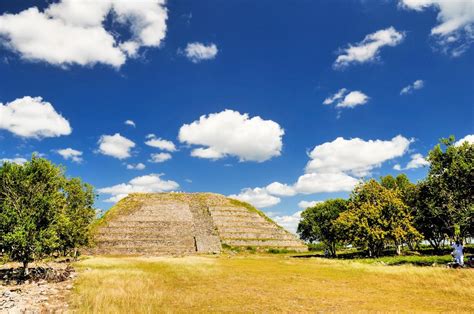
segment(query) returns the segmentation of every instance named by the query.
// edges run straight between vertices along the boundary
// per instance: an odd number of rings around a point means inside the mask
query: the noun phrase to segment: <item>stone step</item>
[[[230,227],[234,228],[235,227],[244,227],[261,228],[268,229],[270,228],[275,229],[279,229],[279,227],[266,221],[215,221],[215,223],[219,230],[225,231],[226,228]]]
[[[231,246],[243,246],[266,247],[291,247],[295,246],[296,247],[304,245],[300,242],[296,240],[273,240],[275,239],[258,240],[254,239],[250,240],[234,239],[236,240],[229,240],[225,239],[227,240],[223,240],[223,242]]]
[[[250,233],[244,232],[246,233],[238,232],[227,232],[223,233],[220,233],[221,238],[226,240],[233,239],[267,239],[288,240],[294,240],[294,236],[293,235],[284,233],[285,234],[279,233],[270,233],[266,232],[262,233]]]
[[[195,243],[194,238],[186,238],[181,240],[175,239],[156,240],[144,239],[116,239],[110,240],[98,238],[95,242],[98,247],[146,247],[150,248],[157,247],[175,247],[182,246],[195,247]]]
[[[250,218],[261,217],[259,214],[247,211],[248,212],[232,212],[226,211],[228,212],[215,212],[211,214],[213,218],[220,217],[246,217]]]
[[[160,256],[167,255],[190,254],[196,254],[195,248],[184,247],[162,248],[135,247],[107,247],[105,248],[94,248],[92,251],[93,254],[114,255],[140,255],[153,256],[153,255]]]
[[[191,215],[171,215],[149,214],[145,215],[141,213],[140,214],[136,214],[122,217],[116,219],[115,221],[123,221],[127,222],[138,221],[154,221],[161,222],[159,221],[176,222],[192,222],[192,219],[193,220]]]
[[[178,241],[178,243],[182,239],[188,238],[193,239],[193,235],[189,233],[183,234],[176,234],[176,231],[174,234],[168,233],[170,234],[165,234],[157,232],[158,233],[146,233],[140,232],[132,233],[128,232],[124,233],[117,233],[107,232],[98,234],[97,239],[101,241],[104,240],[110,241],[121,240],[137,240],[137,239],[141,240],[143,239],[153,241],[167,241],[165,240],[174,241]]]
[[[111,227],[102,227],[97,231],[97,235],[108,234],[135,234],[139,233],[146,234],[161,234],[165,235],[184,234],[191,234],[193,230],[192,228],[182,229],[175,229],[169,226],[165,227],[148,226],[133,226],[121,227],[123,226],[117,227],[113,226]]]
[[[211,214],[218,213],[239,213],[237,212],[244,213],[252,212],[247,209],[248,208],[240,207],[209,207],[209,212],[210,210]]]
[[[288,233],[284,230],[273,225],[269,224],[270,225],[266,225],[257,227],[250,227],[246,225],[242,226],[236,226],[232,225],[226,226],[219,228],[220,233],[266,233],[264,232],[275,233],[286,234]]]
[[[131,227],[138,227],[142,228],[147,227],[151,227],[165,229],[169,229],[171,228],[177,230],[185,230],[192,227],[192,222],[175,221],[169,222],[171,221],[119,221],[115,220],[107,223],[104,227],[120,227],[124,228]]]
[[[231,247],[246,249],[249,247],[252,247],[256,249],[268,250],[269,249],[276,249],[280,250],[285,249],[289,251],[302,252],[307,252],[308,250],[309,249],[305,246],[258,246],[240,245],[234,245]]]
[[[213,216],[213,220],[216,222],[221,221],[226,222],[224,221],[241,222],[253,221],[256,222],[267,222],[268,224],[268,221],[262,217],[258,216],[253,217],[245,216],[233,215],[235,216]]]

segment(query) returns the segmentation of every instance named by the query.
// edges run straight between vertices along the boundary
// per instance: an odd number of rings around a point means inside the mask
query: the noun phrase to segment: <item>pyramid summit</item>
[[[307,247],[292,234],[276,224],[262,212],[247,203],[228,198],[222,195],[209,193],[157,193],[155,194],[132,194],[120,201],[113,207],[100,219],[95,227],[94,246],[91,253],[98,254],[130,254],[145,255],[211,253],[220,253],[223,247],[250,248],[258,250],[281,249],[296,251],[306,251]]]

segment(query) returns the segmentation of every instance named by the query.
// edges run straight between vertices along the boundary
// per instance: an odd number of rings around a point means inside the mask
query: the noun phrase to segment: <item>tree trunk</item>
[[[23,272],[23,277],[25,277],[29,276],[28,261],[24,261],[21,263],[23,263],[23,267],[22,274]]]
[[[401,255],[401,250],[402,246],[399,244],[397,244],[396,247],[396,252],[398,256]]]

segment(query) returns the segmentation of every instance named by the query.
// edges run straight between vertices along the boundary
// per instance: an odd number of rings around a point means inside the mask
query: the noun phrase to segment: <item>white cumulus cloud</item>
[[[150,160],[148,161],[155,163],[161,163],[166,161],[172,158],[172,155],[168,153],[155,153],[150,155]]]
[[[407,151],[411,142],[412,141],[400,135],[388,140],[370,140],[366,141],[360,138],[346,139],[340,137],[331,142],[328,142],[317,146],[310,152],[309,157],[311,158],[306,167],[306,172],[311,173],[315,172],[322,173],[338,173],[345,172],[357,176],[364,176],[369,174],[372,169],[379,167],[385,161],[404,155]]]
[[[415,82],[403,88],[400,92],[401,95],[411,94],[414,90],[418,90],[423,88],[424,86],[424,81],[422,80],[416,80]]]
[[[474,41],[474,1],[470,0],[400,0],[399,4],[402,8],[418,11],[422,11],[431,8],[435,8],[438,12],[437,19],[439,24],[431,29],[431,34],[442,48],[443,52],[449,52],[452,56],[457,57],[466,51]]]
[[[59,149],[55,151],[60,155],[66,160],[70,160],[77,163],[81,163],[83,160],[82,156],[83,154],[82,152],[71,148],[67,148],[63,149]]]
[[[0,161],[0,166],[4,163],[9,162],[7,163],[12,163],[20,165],[25,164],[23,163],[27,162],[27,159],[20,157],[16,157],[12,158],[1,158]]]
[[[278,182],[274,182],[270,184],[265,188],[270,194],[280,196],[292,196],[296,194],[296,192],[293,187],[286,184],[283,184]]]
[[[51,103],[43,101],[42,97],[33,97],[25,96],[25,97],[17,99],[9,103],[4,104],[0,103],[0,129],[5,129],[21,137],[30,138],[36,138],[57,137],[63,135],[69,135],[72,131],[69,123],[61,114],[57,113]]]
[[[165,0],[150,0],[132,1],[112,0],[90,1],[63,0],[51,4],[41,12],[37,7],[32,7],[18,13],[7,13],[0,16],[0,40],[5,47],[17,53],[25,60],[46,62],[50,64],[63,67],[73,64],[84,66],[102,63],[115,67],[119,67],[125,63],[128,57],[135,57],[140,47],[158,47],[166,36],[166,29],[167,11],[165,7]],[[128,28],[129,37],[119,36],[118,31],[122,27]],[[110,29],[106,29],[104,25],[109,17],[114,20]]]
[[[423,156],[423,155],[418,153],[412,155],[410,160],[404,168],[400,164],[396,164],[393,168],[398,171],[404,170],[415,169],[427,166],[431,165],[430,164]]]
[[[191,155],[199,158],[218,159],[228,156],[234,156],[238,157],[240,161],[253,161],[262,162],[281,154],[282,144],[282,139],[284,131],[279,124],[271,120],[264,120],[258,116],[250,118],[248,114],[240,114],[239,112],[231,110],[226,110],[219,113],[212,113],[207,116],[203,115],[200,119],[189,124],[185,124],[180,128],[179,135],[179,140],[184,143],[194,145],[205,146],[193,149]]]
[[[130,150],[135,147],[135,143],[127,138],[122,136],[118,133],[112,135],[102,135],[98,141],[99,147],[98,151],[102,154],[114,157],[120,159],[124,159],[130,157]]]
[[[396,46],[402,42],[405,36],[404,32],[399,32],[394,27],[390,27],[375,32],[366,36],[362,41],[354,45],[350,44],[348,48],[341,49],[342,54],[338,55],[333,67],[337,69],[346,67],[353,64],[370,62],[378,60],[380,50],[385,46]]]
[[[135,178],[131,180],[127,183],[123,183],[108,187],[98,189],[98,192],[102,194],[108,194],[112,196],[108,199],[104,201],[108,202],[116,202],[125,197],[131,193],[152,193],[165,192],[175,190],[179,188],[179,184],[177,182],[169,180],[162,180],[161,178],[164,174],[151,174],[147,175],[141,176]]]
[[[145,164],[141,163],[136,163],[138,164],[127,164],[126,167],[128,170],[144,170],[146,168]]]
[[[127,120],[123,123],[126,125],[133,126],[131,127],[136,127],[136,125],[134,121],[132,120]]]
[[[303,175],[299,177],[297,181],[294,185],[294,189],[299,193],[304,194],[327,193],[345,191],[351,191],[359,182],[359,180],[345,173],[341,172],[337,172],[333,173],[308,173]]]
[[[468,135],[461,139],[457,141],[456,141],[454,145],[457,146],[461,146],[464,142],[468,142],[470,144],[474,144],[474,134],[470,134],[472,135]]]
[[[368,102],[369,98],[367,95],[360,91],[349,91],[345,88],[341,88],[338,92],[331,96],[325,99],[323,103],[325,105],[329,105],[335,103],[337,108],[353,108],[357,106],[365,104]]]
[[[210,60],[215,58],[218,52],[218,48],[215,44],[211,44],[207,45],[199,42],[195,42],[193,43],[188,43],[184,51],[185,56],[194,63],[198,63],[204,60]]]
[[[304,209],[315,206],[317,204],[323,202],[321,201],[301,201],[298,203],[298,207],[301,207],[299,208]]]
[[[147,135],[147,140],[145,144],[151,147],[158,148],[167,151],[172,152],[176,151],[176,147],[174,143],[171,141],[158,138],[154,134],[151,134]]]
[[[229,195],[229,197],[242,201],[247,202],[258,208],[262,208],[274,206],[280,202],[280,198],[271,195],[263,188],[254,188],[256,189],[245,188],[238,194]]]

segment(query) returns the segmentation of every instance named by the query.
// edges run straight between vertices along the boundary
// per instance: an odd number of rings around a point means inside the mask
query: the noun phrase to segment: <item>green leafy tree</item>
[[[79,191],[80,181],[76,180],[66,180],[64,170],[45,159],[33,156],[32,160],[22,165],[5,162],[0,168],[0,246],[10,259],[22,263],[25,274],[28,274],[28,264],[34,260],[39,259],[60,249],[62,245],[70,247],[85,243],[83,230],[87,229],[86,222],[90,222],[89,212],[91,205],[91,188],[88,186]],[[65,244],[64,234],[60,230],[65,230],[72,233],[70,242]],[[64,228],[64,222],[68,222],[71,227]]]
[[[12,163],[4,163],[0,170],[0,221],[2,232],[0,240],[3,248],[11,259],[22,262],[26,275],[28,271],[28,263],[53,251],[58,247],[59,239],[56,231],[57,227],[57,219],[64,205],[64,200],[61,190],[64,183],[64,177],[62,169],[54,166],[44,159],[33,157],[31,162],[26,162],[23,166]]]
[[[68,255],[73,250],[75,258],[77,255],[77,250],[79,247],[88,245],[90,238],[90,226],[95,217],[95,210],[93,207],[96,195],[92,186],[84,183],[78,178],[72,178],[66,182],[64,189],[66,200],[66,205],[60,218],[60,222],[58,228],[58,232],[60,240],[60,248],[64,255]]]
[[[301,238],[302,239],[310,242],[319,241],[323,243],[329,251],[331,256],[336,257],[336,246],[340,239],[340,237],[334,224],[335,220],[339,217],[339,215],[347,209],[347,201],[342,199],[332,199],[318,204],[303,211],[301,215],[301,219],[297,231]]]
[[[465,238],[474,235],[474,189],[472,188],[474,180],[474,144],[465,142],[460,145],[454,145],[456,139],[452,136],[443,140],[429,152],[428,159],[430,166],[427,178],[420,183],[417,191],[416,214],[416,226],[424,235],[434,248],[439,248],[440,243],[446,238],[456,239]]]
[[[336,225],[340,233],[345,235],[346,240],[350,243],[363,249],[367,249],[370,256],[380,256],[385,246],[389,243],[393,243],[397,248],[398,253],[400,245],[411,238],[420,238],[421,236],[412,224],[412,217],[407,206],[402,199],[401,192],[397,189],[390,189],[386,188],[376,181],[372,179],[365,183],[358,185],[354,190],[349,200],[348,206],[348,210],[342,213],[336,221]]]

